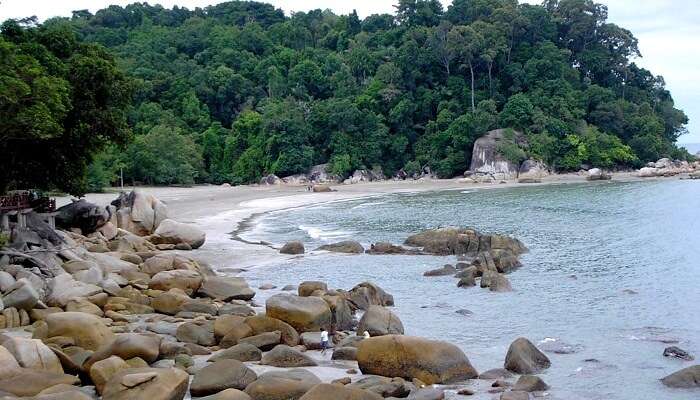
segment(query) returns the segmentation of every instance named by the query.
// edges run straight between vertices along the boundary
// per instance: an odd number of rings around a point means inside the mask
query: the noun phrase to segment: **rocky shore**
[[[526,338],[517,338],[504,355],[503,368],[479,373],[462,350],[446,342],[411,336],[392,309],[394,296],[372,282],[362,282],[346,290],[328,287],[324,282],[302,282],[268,298],[263,306],[255,302],[256,293],[243,278],[215,275],[210,268],[187,254],[205,242],[204,233],[195,226],[174,221],[167,207],[156,198],[135,192],[121,197],[106,209],[82,201],[64,208],[57,231],[36,219],[25,232],[14,231],[9,245],[0,258],[0,289],[3,293],[0,342],[0,399],[181,399],[185,398],[228,399],[377,399],[386,398],[439,399],[457,396],[487,396],[504,399],[527,399],[545,394],[549,386],[537,375],[551,366],[551,361]],[[517,239],[480,233],[472,229],[442,229],[414,234],[401,245],[377,242],[369,250],[348,241],[320,249],[354,254],[359,252],[452,255],[459,259],[449,272],[458,275],[460,287],[474,286],[476,277],[490,282],[491,291],[499,277],[520,266],[518,256],[527,249]],[[662,379],[670,387],[691,387],[698,382],[698,367],[690,367]],[[327,354],[320,354],[320,328],[332,331],[333,347]],[[287,255],[305,251],[296,244],[289,244]]]

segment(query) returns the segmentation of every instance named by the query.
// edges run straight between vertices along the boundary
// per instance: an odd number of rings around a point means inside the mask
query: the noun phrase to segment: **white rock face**
[[[168,217],[167,206],[154,196],[144,194],[139,191],[134,191],[124,196],[124,202],[121,207],[115,212],[116,218],[116,227],[130,232],[140,236],[146,236],[154,232],[161,222]],[[107,231],[108,234],[114,233]]]
[[[639,177],[654,177],[659,176],[659,171],[657,168],[653,167],[645,167],[640,169],[638,173]]]
[[[201,247],[204,244],[206,236],[204,232],[194,225],[182,223],[168,219],[162,221],[154,233],[160,238],[160,243],[168,243],[172,244],[185,243],[189,244],[193,249]]]
[[[498,144],[507,140],[506,129],[498,129],[489,132],[480,138],[476,140],[473,149],[470,170],[474,175],[488,175],[495,180],[505,180],[514,179],[518,177],[519,166],[503,157],[498,151]],[[515,142],[519,144],[523,141],[522,134],[515,132],[514,137]]]

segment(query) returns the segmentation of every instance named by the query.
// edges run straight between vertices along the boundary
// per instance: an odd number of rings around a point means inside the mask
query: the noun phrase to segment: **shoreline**
[[[519,183],[513,180],[502,183],[463,183],[458,179],[402,181],[383,181],[359,183],[350,185],[339,184],[331,186],[334,192],[309,193],[304,186],[286,185],[263,186],[247,185],[229,187],[207,185],[188,187],[125,187],[124,190],[137,190],[156,196],[168,206],[170,216],[176,220],[195,224],[206,233],[206,242],[201,248],[184,253],[206,264],[214,271],[230,269],[241,269],[245,270],[294,257],[280,254],[274,243],[248,241],[240,236],[256,226],[255,220],[273,212],[291,211],[298,208],[343,201],[348,201],[404,193],[424,193],[436,191],[469,190],[491,190],[524,187],[576,184],[592,184],[670,180],[679,179],[678,177],[664,178],[642,178],[631,172],[612,173],[612,180],[602,181],[587,181],[584,176],[576,174],[558,174],[545,177],[538,183]],[[101,205],[106,205],[116,197],[117,187],[106,193],[86,194],[86,200]],[[61,197],[56,199],[59,206],[69,203],[70,197]]]

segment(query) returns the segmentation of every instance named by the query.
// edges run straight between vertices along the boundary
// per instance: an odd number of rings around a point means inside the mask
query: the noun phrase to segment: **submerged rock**
[[[283,247],[278,251],[283,254],[295,255],[304,254],[305,250],[303,243],[300,241],[290,241],[283,245]]]
[[[365,251],[364,247],[358,242],[353,240],[349,240],[320,246],[317,250],[341,253],[357,254],[361,254]]]
[[[666,357],[673,357],[681,359],[686,361],[690,361],[694,360],[694,357],[686,351],[676,346],[671,346],[664,349],[663,355]]]

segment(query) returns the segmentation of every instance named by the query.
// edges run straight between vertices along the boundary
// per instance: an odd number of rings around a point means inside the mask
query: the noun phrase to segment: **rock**
[[[152,299],[151,304],[155,311],[170,315],[174,315],[181,311],[185,303],[191,300],[189,296],[182,290],[177,288],[175,289],[171,289],[166,292],[158,294],[157,296]]]
[[[318,281],[305,281],[300,283],[298,287],[298,295],[302,297],[307,297],[313,295],[313,293],[318,291],[321,292],[326,293],[328,290],[326,283]]]
[[[377,394],[367,391],[359,389],[341,386],[333,384],[318,384],[301,397],[300,400],[327,400],[331,399],[336,400],[380,400],[383,398]]]
[[[309,357],[294,348],[281,344],[275,347],[270,351],[264,354],[260,363],[262,365],[267,365],[285,368],[315,366],[318,364]]]
[[[420,388],[412,393],[406,398],[409,400],[445,400],[445,394],[444,390],[436,388]]]
[[[550,174],[549,173],[547,166],[542,162],[538,160],[530,159],[526,159],[520,166],[518,173],[519,182],[523,180],[538,180]]]
[[[2,302],[6,308],[14,308],[29,311],[40,301],[40,295],[26,278],[21,278],[6,289],[2,298]],[[5,283],[9,283],[9,279],[8,281]]]
[[[153,334],[125,333],[116,336],[113,341],[99,348],[85,363],[87,369],[94,363],[112,356],[116,356],[124,360],[128,360],[137,357],[144,360],[149,364],[155,362],[158,358],[160,353],[161,337]]]
[[[486,134],[475,141],[472,153],[472,157],[469,170],[476,175],[483,175],[490,176],[497,180],[514,179],[517,177],[519,168],[517,164],[507,159],[499,151],[499,147],[501,143],[509,143],[524,146],[526,142],[524,137],[521,132],[516,132],[511,129],[497,129],[487,132]]]
[[[44,344],[41,340],[16,337],[10,337],[2,342],[2,346],[6,348],[12,355],[21,367],[42,371],[50,372],[63,375],[64,371],[58,358],[51,349]]]
[[[57,209],[55,219],[56,226],[65,230],[70,230],[73,228],[79,228],[83,234],[87,235],[94,232],[108,222],[111,216],[106,208],[97,206],[82,199],[70,203]]]
[[[256,315],[255,310],[248,305],[244,303],[245,304],[228,303],[221,306],[218,311],[219,315],[233,315],[246,317]]]
[[[204,397],[199,398],[196,400],[253,400],[246,393],[236,389],[227,389],[216,394]]]
[[[332,360],[351,360],[353,361],[357,359],[357,347],[335,347],[331,357]]]
[[[352,288],[348,293],[348,299],[356,309],[367,310],[370,305],[393,306],[394,302],[393,296],[387,293],[381,287],[369,282],[363,282]]]
[[[15,279],[12,275],[5,271],[0,271],[0,293],[5,293],[9,291],[10,287],[11,287],[15,284],[16,280]]]
[[[700,365],[694,365],[675,372],[661,379],[662,383],[668,387],[677,388],[696,388],[700,387]]]
[[[244,323],[239,325],[231,326],[226,333],[220,340],[219,347],[223,348],[227,348],[237,344],[243,338],[249,337],[254,335],[253,330],[250,326]],[[279,338],[277,342],[279,344]]]
[[[419,379],[427,384],[446,383],[475,378],[479,375],[472,366],[464,353],[457,347],[449,343],[401,335],[387,335],[363,340],[358,346],[357,359],[361,371],[365,374],[372,374],[390,377],[401,377],[405,379]]]
[[[278,251],[282,254],[296,255],[300,254],[304,254],[305,250],[303,243],[299,241],[290,241],[283,245],[283,247]]]
[[[91,314],[100,317],[104,316],[104,312],[96,305],[84,298],[76,298],[68,302],[66,306],[66,311],[73,312],[79,312]]]
[[[289,346],[296,346],[300,340],[299,335],[295,329],[290,325],[278,319],[263,315],[257,315],[255,316],[247,317],[245,321],[248,326],[253,330],[253,334],[258,335],[267,332],[280,332],[281,338],[281,342]]]
[[[331,295],[327,294],[322,296],[322,298],[328,305],[331,312],[331,326],[336,330],[352,330],[356,324],[354,317],[353,305],[347,300],[344,293],[340,293],[337,295]]]
[[[523,391],[527,392],[544,391],[550,387],[546,384],[543,380],[537,376],[533,375],[522,375],[518,380],[513,388],[514,391]]]
[[[209,362],[213,362],[225,359],[231,359],[243,362],[254,361],[260,361],[262,358],[262,353],[260,349],[250,344],[244,343],[240,343],[217,353],[208,359]]]
[[[106,383],[103,393],[103,400],[132,400],[137,399],[160,400],[182,400],[187,392],[189,380],[189,376],[186,372],[176,368],[133,368],[119,371]]]
[[[258,287],[258,289],[263,290],[267,290],[276,289],[274,288],[278,287],[273,284],[269,283],[265,283]]]
[[[69,385],[74,385],[79,383],[79,379],[74,376],[24,368],[21,368],[6,375],[0,376],[0,393],[8,393],[16,396],[23,397],[35,396],[42,391],[53,386],[64,384]]]
[[[303,297],[287,294],[280,294],[270,297],[266,302],[266,313],[269,317],[278,319],[287,323],[293,327],[297,332],[318,331],[322,328],[330,329],[331,318],[331,314],[329,306],[323,299],[316,297]]]
[[[512,287],[509,281],[505,275],[497,272],[490,272],[491,275],[489,287],[490,291],[495,292],[508,292],[512,291]]]
[[[79,297],[88,297],[102,292],[103,290],[98,286],[77,281],[69,274],[60,274],[52,279],[49,284],[49,294],[47,298],[48,305],[53,306],[65,307],[70,300]]]
[[[335,243],[320,246],[317,250],[333,252],[339,253],[358,254],[362,254],[365,250],[363,246],[359,242],[352,240],[348,240]]]
[[[407,397],[412,390],[416,388],[409,385],[403,378],[390,378],[378,376],[367,376],[369,377],[364,377],[348,385],[349,388],[361,389],[378,394],[383,397],[402,398]]]
[[[140,236],[145,236],[153,233],[168,216],[167,207],[159,200],[151,195],[147,195],[139,191],[133,191],[129,193],[122,192],[117,199],[110,203],[116,208],[116,220],[118,228],[122,229]]]
[[[588,170],[587,174],[586,179],[590,181],[605,180],[609,180],[613,177],[610,175],[598,168],[593,168],[589,170]]]
[[[451,264],[447,264],[442,267],[437,269],[431,270],[424,272],[423,276],[429,277],[438,276],[445,276],[454,275],[457,271],[454,266],[450,265]]]
[[[378,336],[400,334],[404,334],[404,328],[399,318],[392,312],[384,307],[373,305],[366,311],[360,320],[357,327],[357,332],[361,333],[366,331],[370,333],[371,336]]]
[[[154,233],[157,237],[157,244],[172,244],[176,245],[181,243],[185,243],[190,246],[191,249],[196,249],[200,247],[205,243],[206,235],[201,229],[194,225],[182,223],[169,219],[164,219],[158,226]]]
[[[176,333],[176,336],[179,341],[187,343],[192,343],[204,346],[214,346],[216,342],[213,329],[213,324],[200,325],[194,322],[186,322],[178,326]]]
[[[657,168],[653,167],[643,167],[645,168],[641,168],[638,172],[638,176],[643,178],[652,177],[656,177],[662,175],[660,171]]]
[[[506,355],[504,366],[505,369],[520,374],[534,374],[550,367],[551,363],[547,356],[540,351],[535,345],[525,338],[517,338],[510,346]]]
[[[506,391],[508,392],[503,392],[500,397],[500,400],[529,400],[530,398],[528,392],[522,391]]]
[[[261,333],[257,335],[245,337],[238,340],[238,344],[248,344],[258,348],[262,350],[269,350],[273,348],[278,345],[281,341],[281,333],[278,331],[271,332],[267,332]],[[222,342],[223,344],[226,339],[226,336]]]
[[[301,343],[307,350],[321,350],[321,332],[305,332],[300,335]]]
[[[315,193],[320,193],[331,192],[335,191],[329,186],[327,185],[323,185],[315,184],[317,185],[313,185],[312,190]]]
[[[45,319],[48,327],[47,337],[63,336],[68,337],[74,340],[75,344],[85,349],[94,351],[115,339],[114,333],[104,324],[100,318],[90,314],[74,312],[65,312],[47,315]]]
[[[693,361],[694,357],[686,351],[675,346],[671,346],[664,349],[663,355],[666,357],[673,357],[681,359],[687,361]]]
[[[217,318],[214,322],[214,334],[217,339],[223,338],[227,333],[233,329],[239,328],[244,324],[252,334],[252,329],[245,324],[245,318],[241,316],[231,315],[222,315]]]
[[[111,356],[111,357],[95,362],[89,369],[89,375],[96,388],[98,393],[102,393],[107,382],[119,371],[130,368],[129,365],[122,359],[116,356]]]
[[[172,270],[174,268],[173,264],[174,260],[174,255],[168,254],[157,254],[144,261],[140,267],[141,271],[150,275],[151,276],[155,275],[160,272]]]
[[[273,174],[271,174],[261,178],[260,183],[262,185],[281,185],[283,182],[280,178]]]
[[[199,272],[184,270],[173,270],[160,272],[153,276],[149,284],[149,288],[157,290],[167,291],[174,288],[180,289],[187,293],[194,293],[200,288],[203,279]]]
[[[488,370],[479,375],[478,379],[485,380],[508,379],[513,377],[513,374],[509,371],[505,369],[499,368]]]
[[[196,373],[190,387],[190,393],[196,397],[214,394],[229,388],[243,390],[249,385],[257,379],[256,373],[239,361],[231,359],[226,359],[215,362],[203,368]]]
[[[370,245],[370,248],[366,250],[367,254],[381,255],[404,254],[420,254],[420,252],[416,250],[412,249],[408,249],[401,246],[395,245],[391,243],[385,242],[378,242]]]
[[[235,299],[240,300],[250,300],[255,296],[255,292],[250,288],[244,278],[236,277],[225,277],[218,276],[214,277],[207,277],[202,284],[198,292],[203,295],[213,299],[228,302]]]
[[[258,379],[249,385],[244,391],[254,400],[298,400],[313,387],[322,382],[317,377],[308,371],[303,369],[295,369],[291,370],[272,371],[261,374]]]

